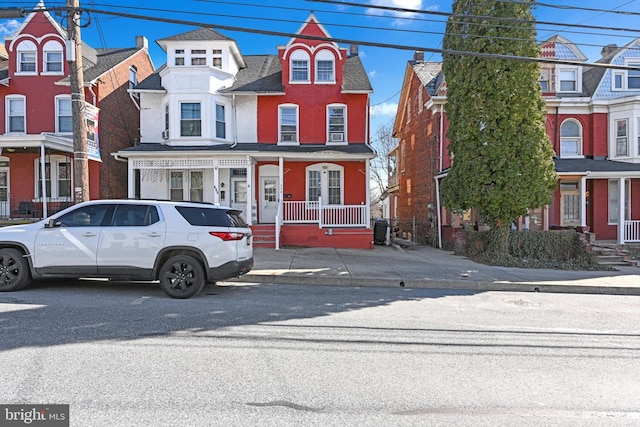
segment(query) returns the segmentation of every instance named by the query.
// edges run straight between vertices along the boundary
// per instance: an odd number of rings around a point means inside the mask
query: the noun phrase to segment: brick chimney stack
[[[358,51],[358,45],[356,44],[351,44],[350,46],[350,50],[349,55],[352,56],[358,56],[359,52]]]
[[[414,56],[414,61],[420,63],[424,62],[424,51],[415,51]]]

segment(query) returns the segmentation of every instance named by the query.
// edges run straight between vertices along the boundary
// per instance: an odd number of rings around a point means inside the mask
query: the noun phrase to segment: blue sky
[[[366,7],[347,6],[304,0],[265,1],[261,0],[224,1],[212,0],[183,0],[179,2],[164,0],[79,0],[82,7],[213,25],[223,25],[241,28],[295,33],[312,10],[330,35],[335,38],[407,46],[418,46],[426,49],[441,48],[446,17],[426,14],[413,14],[379,10]],[[372,134],[375,138],[377,128],[393,121],[407,61],[413,58],[413,49],[404,50],[367,46],[360,46],[359,52],[374,89],[372,97]],[[135,36],[143,35],[149,39],[150,52],[155,66],[159,67],[165,62],[164,53],[156,44],[156,40],[192,30],[194,26],[103,15],[92,15],[88,26],[81,30],[82,40],[94,47],[129,47],[135,45]],[[599,0],[545,0],[550,4],[599,9],[594,11],[538,6],[535,12],[537,20],[563,24],[573,24],[628,28],[638,28],[640,16],[605,13],[601,9],[640,12],[640,0],[612,0],[606,3]],[[612,43],[622,46],[640,36],[640,31],[620,31],[580,28],[558,25],[538,25],[538,40],[544,40],[558,33],[577,44],[591,62],[599,59],[602,46]],[[243,54],[275,54],[277,46],[286,44],[288,37],[263,35],[247,32],[220,30],[224,34],[236,40]],[[452,1],[416,0],[350,0],[363,6],[378,5],[443,12],[451,12]],[[9,35],[16,29],[20,20],[0,20],[0,35]],[[4,0],[0,7],[12,7],[33,8],[39,0],[19,1]],[[46,7],[65,6],[65,1],[44,1]],[[440,55],[425,52],[425,60],[440,61]]]

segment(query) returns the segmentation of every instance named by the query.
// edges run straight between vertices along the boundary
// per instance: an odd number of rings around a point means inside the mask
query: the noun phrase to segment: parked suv
[[[188,298],[199,292],[207,282],[213,282],[240,276],[250,271],[253,266],[251,231],[238,210],[204,203],[134,200],[97,200],[77,204],[36,223],[0,228],[0,291],[15,291],[25,288],[33,279],[95,277],[123,280],[158,280],[164,292],[173,298]]]

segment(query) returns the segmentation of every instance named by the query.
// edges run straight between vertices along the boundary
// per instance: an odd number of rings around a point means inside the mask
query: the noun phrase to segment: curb
[[[481,292],[494,291],[588,294],[601,294],[631,296],[640,296],[640,287],[606,286],[572,285],[549,285],[533,282],[502,282],[480,281],[440,280],[407,279],[401,278],[368,278],[362,277],[356,278],[347,276],[343,277],[315,276],[252,274],[250,273],[239,278],[227,279],[231,282],[267,283],[291,285],[308,285],[358,287],[392,287],[416,289],[435,289],[464,290]]]

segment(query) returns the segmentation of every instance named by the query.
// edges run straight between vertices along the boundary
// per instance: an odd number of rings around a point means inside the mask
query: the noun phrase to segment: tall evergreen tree
[[[483,54],[496,54],[534,58],[539,57],[539,48],[535,40],[535,20],[531,10],[535,2],[530,3],[484,0],[455,0],[453,6],[453,15],[448,20],[444,42],[444,49],[451,52],[443,56],[443,68],[447,82],[447,107],[449,151],[453,158],[452,168],[442,184],[443,205],[452,211],[465,211],[473,207],[495,228],[507,230],[512,221],[525,214],[529,208],[537,208],[549,203],[556,180],[553,161],[553,151],[545,130],[544,102],[538,81],[540,68],[536,62],[513,59],[494,59]],[[513,18],[518,20],[504,21],[492,19],[496,17]],[[476,52],[479,56],[466,55],[462,52]],[[506,250],[506,231],[504,242]]]

